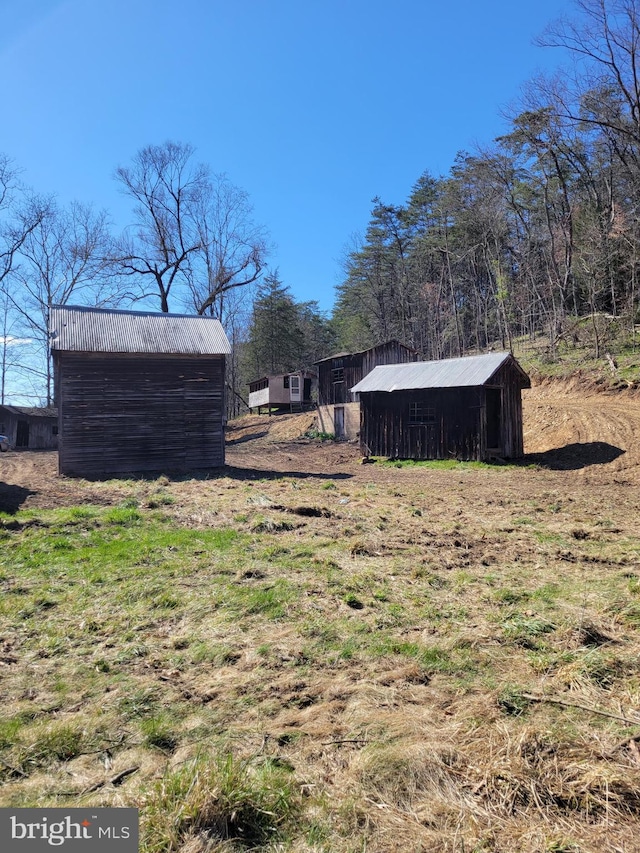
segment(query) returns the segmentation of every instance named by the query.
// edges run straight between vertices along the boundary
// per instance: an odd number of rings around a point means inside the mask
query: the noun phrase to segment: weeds
[[[335,441],[335,434],[319,431],[312,429],[305,432],[304,437],[312,440],[325,441]]]
[[[60,762],[67,762],[79,755],[87,746],[87,740],[82,728],[68,723],[55,724],[45,724],[41,722],[17,724],[15,719],[11,727],[4,726],[4,753],[7,757],[0,768],[0,772],[9,778],[13,775],[28,776],[38,769]],[[11,740],[6,739],[9,732]]]
[[[383,466],[403,469],[410,469],[414,468],[438,471],[501,471],[519,466],[511,464],[501,462],[500,464],[476,461],[471,460],[467,461],[455,459],[427,460],[380,459],[372,457],[373,460],[378,462]]]

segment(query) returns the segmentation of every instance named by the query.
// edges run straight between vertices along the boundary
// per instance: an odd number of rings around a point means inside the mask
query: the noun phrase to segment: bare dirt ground
[[[640,484],[640,395],[633,392],[602,393],[569,384],[552,383],[531,388],[523,394],[525,445],[524,465],[536,464],[545,471],[544,485],[593,493],[594,488],[625,492]],[[227,436],[226,469],[212,473],[239,479],[265,479],[287,477],[348,479],[354,482],[398,482],[398,471],[373,464],[363,466],[357,444],[305,439],[303,434],[313,426],[313,414],[273,416],[247,416],[229,424]],[[124,493],[117,481],[89,484],[58,476],[56,452],[9,452],[0,456],[0,510],[14,512],[20,508],[51,508],[79,503],[110,504],[120,501]],[[505,487],[511,480],[516,488],[521,479],[517,470],[510,473],[505,471],[501,482]],[[416,469],[402,471],[402,481],[424,478],[423,472]],[[190,488],[187,481],[181,496],[187,500]],[[429,475],[438,481],[438,471]],[[443,473],[443,483],[452,479]],[[174,483],[173,491],[180,490],[179,483]]]

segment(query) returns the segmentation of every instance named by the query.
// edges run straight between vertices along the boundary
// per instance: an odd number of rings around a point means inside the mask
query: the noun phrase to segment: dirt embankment
[[[602,392],[585,383],[564,383],[555,382],[537,385],[523,393],[525,452],[529,455],[540,454],[549,461],[559,460],[558,468],[605,464],[609,473],[622,470],[640,480],[640,395],[634,391]],[[562,459],[567,460],[567,465],[562,465]],[[570,465],[573,456],[575,463]]]

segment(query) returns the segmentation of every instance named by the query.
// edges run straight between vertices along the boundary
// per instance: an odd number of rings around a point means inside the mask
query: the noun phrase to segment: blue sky
[[[562,60],[558,53],[533,46],[532,41],[552,19],[572,11],[571,0],[449,0],[195,0],[0,0],[0,149],[23,169],[23,180],[40,192],[55,193],[62,202],[78,199],[109,210],[118,229],[127,224],[130,210],[112,177],[116,166],[126,165],[141,147],[169,139],[189,143],[197,149],[196,157],[249,193],[256,220],[267,227],[274,247],[269,260],[298,300],[316,299],[329,312],[340,275],[340,259],[353,234],[365,232],[374,195],[390,203],[403,203],[420,173],[447,174],[458,151],[488,143],[508,128],[500,111],[517,99],[521,86],[538,71],[553,68]]]

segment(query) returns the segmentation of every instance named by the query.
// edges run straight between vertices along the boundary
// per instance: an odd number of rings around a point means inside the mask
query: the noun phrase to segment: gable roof
[[[51,418],[57,418],[57,408],[53,406],[43,407],[33,407],[17,406],[5,404],[0,405],[0,411],[4,411],[16,416],[21,416]]]
[[[471,356],[435,361],[377,366],[350,390],[355,393],[382,391],[389,392],[405,390],[434,388],[475,387],[486,384],[507,361],[511,360],[522,376],[524,388],[530,386],[529,378],[510,353],[491,353],[484,355]]]
[[[231,351],[229,342],[220,322],[214,318],[191,315],[180,315],[152,312],[111,310],[74,306],[51,306],[49,332],[51,350],[62,351],[147,354],[226,355]]]
[[[360,355],[393,345],[397,345],[402,348],[410,352],[414,353],[418,352],[416,350],[396,339],[392,339],[360,351],[354,352],[345,351],[336,353],[322,359],[315,361],[314,364],[321,364],[336,359],[356,356]]]

